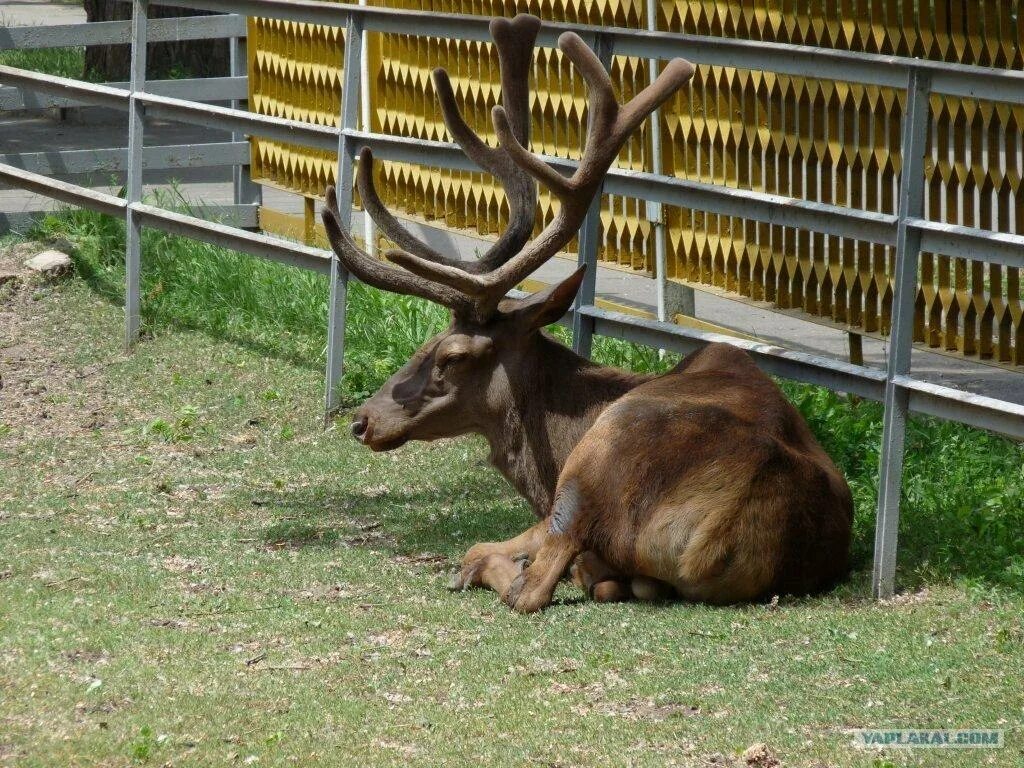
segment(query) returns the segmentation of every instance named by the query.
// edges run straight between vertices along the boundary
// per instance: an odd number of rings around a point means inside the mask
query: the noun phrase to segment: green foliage
[[[81,79],[84,71],[84,48],[72,47],[70,48],[30,49],[0,51],[0,65],[9,66],[72,79]]]
[[[269,262],[243,254],[146,229],[143,238],[143,332],[156,333],[167,326],[200,330],[287,360],[318,367],[325,361],[328,284],[323,276]],[[448,325],[447,310],[419,299],[385,293],[354,282],[349,289],[344,388],[346,403],[356,403],[370,394],[428,338]],[[39,237],[65,237],[75,243],[75,267],[95,289],[114,302],[122,301],[124,274],[124,223],[118,219],[86,211],[66,209],[48,216],[40,223]],[[155,200],[160,206],[188,212],[188,203],[174,192],[163,192]]]
[[[199,411],[195,406],[187,405],[181,408],[177,416],[169,421],[163,418],[154,419],[143,428],[143,434],[154,436],[171,443],[189,442],[202,429],[199,420]]]
[[[151,726],[145,725],[139,729],[137,737],[132,743],[130,748],[131,756],[136,760],[142,762],[146,762],[153,756],[159,745],[159,741]]]

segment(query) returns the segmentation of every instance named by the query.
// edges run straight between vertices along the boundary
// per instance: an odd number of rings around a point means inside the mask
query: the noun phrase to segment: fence
[[[909,374],[918,260],[922,250],[969,258],[984,252],[986,260],[1014,268],[1024,267],[1024,236],[936,222],[923,218],[924,165],[929,98],[932,93],[1024,104],[1024,73],[780,44],[718,39],[709,37],[545,23],[537,44],[551,48],[562,31],[572,29],[607,56],[614,54],[660,59],[683,55],[701,65],[767,69],[778,73],[866,83],[905,90],[908,107],[901,134],[902,169],[897,212],[879,213],[626,169],[612,169],[605,182],[604,192],[894,247],[895,257],[892,332],[885,372],[773,346],[661,323],[603,309],[594,305],[600,211],[593,207],[579,234],[579,260],[591,265],[571,315],[576,350],[588,356],[594,333],[687,353],[717,340],[744,348],[767,372],[884,402],[885,410],[873,581],[875,596],[893,592],[905,429],[909,411],[931,414],[1024,439],[1024,406],[919,381]],[[141,202],[144,118],[150,116],[221,127],[338,154],[339,203],[345,226],[350,226],[354,156],[359,146],[370,146],[381,159],[467,171],[478,171],[453,144],[381,135],[358,129],[361,44],[366,31],[487,41],[485,18],[340,5],[309,0],[162,0],[164,4],[343,28],[346,42],[338,126],[318,125],[151,93],[145,83],[146,0],[133,0],[131,81],[127,90],[0,67],[0,82],[28,91],[126,110],[129,114],[127,200],[0,163],[0,181],[111,215],[127,218],[126,344],[133,345],[138,337],[140,232],[146,226],[330,275],[325,403],[329,411],[337,407],[342,366],[347,278],[337,259],[322,250],[151,206]],[[569,170],[573,161],[550,157],[551,163]]]
[[[724,66],[701,66],[692,81],[636,132],[618,159],[621,167],[895,214],[901,163],[899,126],[907,106],[903,89]],[[598,257],[603,264],[654,275],[660,289],[668,278],[678,286],[705,286],[849,331],[855,344],[862,334],[885,337],[892,321],[893,246],[785,228],[746,218],[604,195]],[[1024,31],[1013,0],[990,0],[968,14],[960,0],[787,2],[710,0],[506,1],[494,11],[474,0],[369,0],[369,4],[474,14],[532,12],[548,20],[689,33],[879,53],[893,52],[940,61],[1021,69]],[[931,100],[925,170],[924,207],[930,219],[1012,232],[1023,219],[1024,108],[934,93]],[[490,112],[500,92],[497,58],[490,44],[461,39],[390,34],[370,36],[365,47],[369,117],[363,124],[376,132],[442,141],[447,134],[430,84],[429,71],[438,64],[448,69],[468,123],[493,140]],[[999,364],[1024,372],[1024,314],[1017,268],[923,251],[914,323],[914,342],[937,351]],[[332,124],[344,41],[336,30],[253,18],[249,26],[251,104],[256,112]],[[378,189],[393,208],[485,235],[504,229],[508,213],[503,192],[487,174],[387,162],[378,165]],[[579,158],[584,85],[558,50],[540,50],[534,66],[532,143],[543,154]],[[315,198],[333,181],[334,157],[256,136],[253,141],[253,174],[261,181]],[[611,55],[610,75],[625,98],[644,87],[659,64],[644,57]],[[538,229],[555,216],[554,200],[542,189],[538,207]]]

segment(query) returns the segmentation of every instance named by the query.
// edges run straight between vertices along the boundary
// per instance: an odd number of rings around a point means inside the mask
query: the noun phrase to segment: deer
[[[567,315],[582,282],[585,266],[558,283],[521,298],[507,293],[571,242],[625,141],[647,117],[692,78],[694,66],[683,58],[671,60],[649,86],[621,105],[602,62],[577,34],[564,32],[557,42],[587,85],[587,131],[581,159],[572,175],[564,175],[530,150],[529,76],[540,20],[530,15],[493,19],[489,27],[499,57],[502,103],[491,111],[498,146],[487,144],[463,119],[447,72],[436,68],[432,80],[447,129],[467,157],[501,183],[508,201],[508,226],[476,261],[442,254],[415,236],[387,209],[375,187],[371,150],[361,149],[355,181],[365,211],[395,246],[378,259],[367,254],[341,225],[335,189],[329,187],[322,217],[332,249],[348,272],[370,286],[435,302],[449,309],[450,325],[419,348],[407,363],[355,411],[350,428],[355,439],[374,451],[391,451],[412,440],[427,441],[476,433],[487,439],[490,462],[528,502],[539,521],[521,534],[505,542],[478,543],[468,550],[450,586],[492,588],[515,612],[532,613],[550,605],[556,585],[568,574],[596,601],[681,599],[712,604],[744,603],[783,594],[808,595],[830,589],[848,573],[853,509],[850,488],[799,412],[746,352],[725,342],[706,345],[658,377],[599,365],[565,347],[544,329]],[[559,201],[559,210],[538,235],[533,236],[539,182]]]

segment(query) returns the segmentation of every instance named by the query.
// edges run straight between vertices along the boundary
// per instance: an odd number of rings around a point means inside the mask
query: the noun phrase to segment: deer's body
[[[385,207],[374,189],[371,152],[361,152],[357,180],[362,204],[384,233],[404,250],[386,252],[390,265],[364,254],[341,225],[334,190],[329,188],[323,218],[333,248],[348,270],[375,287],[434,300],[452,310],[452,326],[429,341],[357,412],[352,433],[373,450],[390,450],[410,441],[480,432],[489,440],[492,462],[530,503],[541,522],[508,542],[477,544],[466,555],[454,586],[489,586],[517,611],[536,611],[549,603],[556,584],[572,565],[575,579],[598,600],[657,597],[671,591],[690,599],[719,603],[754,599],[773,592],[810,592],[829,586],[846,571],[853,504],[845,481],[774,383],[741,351],[716,343],[690,356],[674,371],[657,379],[593,365],[554,341],[542,329],[565,315],[580,286],[582,268],[561,283],[523,299],[506,299],[506,293],[573,239],[620,148],[640,123],[691,78],[694,66],[679,58],[667,64],[651,85],[620,106],[604,66],[575,33],[562,34],[558,45],[589,85],[587,142],[578,169],[567,178],[529,151],[529,75],[539,20],[522,14],[511,21],[496,18],[490,26],[501,64],[503,105],[492,112],[500,147],[487,146],[462,119],[446,72],[435,70],[434,83],[448,129],[470,159],[500,180],[509,201],[509,227],[480,259],[470,263],[444,256],[411,235]],[[538,179],[561,203],[555,218],[531,241]]]
[[[537,518],[546,518],[550,513],[559,475],[571,454],[597,419],[609,405],[652,377],[597,365],[582,358],[545,333],[537,333],[516,355],[501,366],[502,379],[494,386],[489,404],[489,415],[479,428],[490,446],[490,462],[530,504]]]
[[[714,603],[732,603],[777,594],[815,592],[833,584],[846,573],[853,504],[847,485],[799,415],[774,384],[743,352],[726,345],[712,345],[688,357],[675,371],[638,386],[607,407],[571,453],[559,477],[550,528],[579,551],[594,551],[616,572],[626,577],[647,577],[670,584],[683,598]]]

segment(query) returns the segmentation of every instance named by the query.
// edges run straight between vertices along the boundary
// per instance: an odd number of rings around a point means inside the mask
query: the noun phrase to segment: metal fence
[[[1024,406],[920,381],[910,375],[916,276],[921,249],[954,256],[973,257],[1016,268],[1024,267],[1024,236],[928,221],[923,212],[923,168],[929,95],[935,93],[1024,104],[1024,73],[790,45],[721,39],[703,36],[545,23],[537,44],[553,48],[560,33],[572,28],[606,57],[615,54],[661,59],[682,55],[700,65],[717,65],[872,84],[906,90],[908,108],[902,127],[901,152],[904,159],[896,214],[886,214],[617,168],[605,180],[604,192],[895,247],[893,319],[886,371],[875,370],[823,357],[622,314],[594,305],[600,211],[595,205],[580,231],[578,259],[590,266],[571,316],[575,349],[589,356],[593,334],[622,338],[651,346],[687,353],[715,341],[743,348],[769,373],[884,402],[884,417],[873,582],[875,596],[893,593],[906,420],[912,410],[1024,439]],[[141,229],[149,227],[330,275],[325,403],[328,412],[338,407],[343,356],[347,276],[332,253],[142,203],[144,117],[157,117],[210,126],[338,153],[339,206],[346,226],[351,226],[353,166],[357,148],[369,145],[381,159],[468,171],[477,170],[454,144],[388,136],[359,130],[360,49],[365,31],[486,41],[488,37],[486,18],[361,7],[308,0],[161,0],[161,4],[340,27],[346,38],[339,126],[315,125],[151,92],[145,81],[146,0],[133,0],[131,82],[126,90],[0,67],[0,82],[25,91],[128,111],[127,200],[5,163],[0,164],[0,180],[69,203],[127,219],[126,345],[136,343],[139,326]],[[573,162],[549,157],[552,163],[570,171]],[[11,40],[12,30],[1,30],[0,41]]]
[[[620,167],[896,214],[901,161],[899,128],[907,107],[903,89],[717,65],[700,67],[693,79],[635,132],[619,155]],[[792,229],[744,218],[604,194],[598,257],[602,264],[653,276],[663,295],[669,277],[674,288],[692,291],[695,285],[776,308],[850,333],[852,362],[859,362],[861,335],[883,338],[891,329],[893,246]],[[549,0],[505,0],[497,12],[476,0],[364,0],[370,5],[473,14],[530,12],[550,21],[713,35],[719,38],[800,44],[868,53],[896,53],[947,62],[1021,70],[1024,26],[1018,23],[1017,0],[990,0],[968,15],[961,0],[855,0],[789,3],[790,13],[768,0]],[[931,102],[923,204],[929,219],[1012,232],[1024,216],[1021,181],[1024,170],[1024,107],[934,93]],[[364,43],[363,127],[385,134],[443,141],[448,134],[432,91],[429,71],[440,65],[448,70],[465,119],[481,135],[495,141],[489,113],[500,97],[499,63],[491,44],[459,39],[376,33]],[[1024,371],[1024,313],[1020,271],[1003,265],[924,252],[921,256],[914,339],[923,347]],[[344,40],[337,29],[264,19],[250,19],[250,103],[254,112],[335,125]],[[487,174],[384,161],[377,166],[378,189],[392,208],[486,236],[507,226],[508,208],[502,188]],[[559,50],[540,49],[535,56],[531,108],[533,149],[548,155],[579,158],[586,110],[583,81]],[[261,181],[314,199],[334,180],[334,156],[256,136],[253,140],[253,174]],[[660,64],[638,56],[609,56],[610,78],[624,98],[644,88]],[[558,203],[542,188],[538,202],[537,232],[554,217]],[[659,301],[659,320],[671,314]]]

